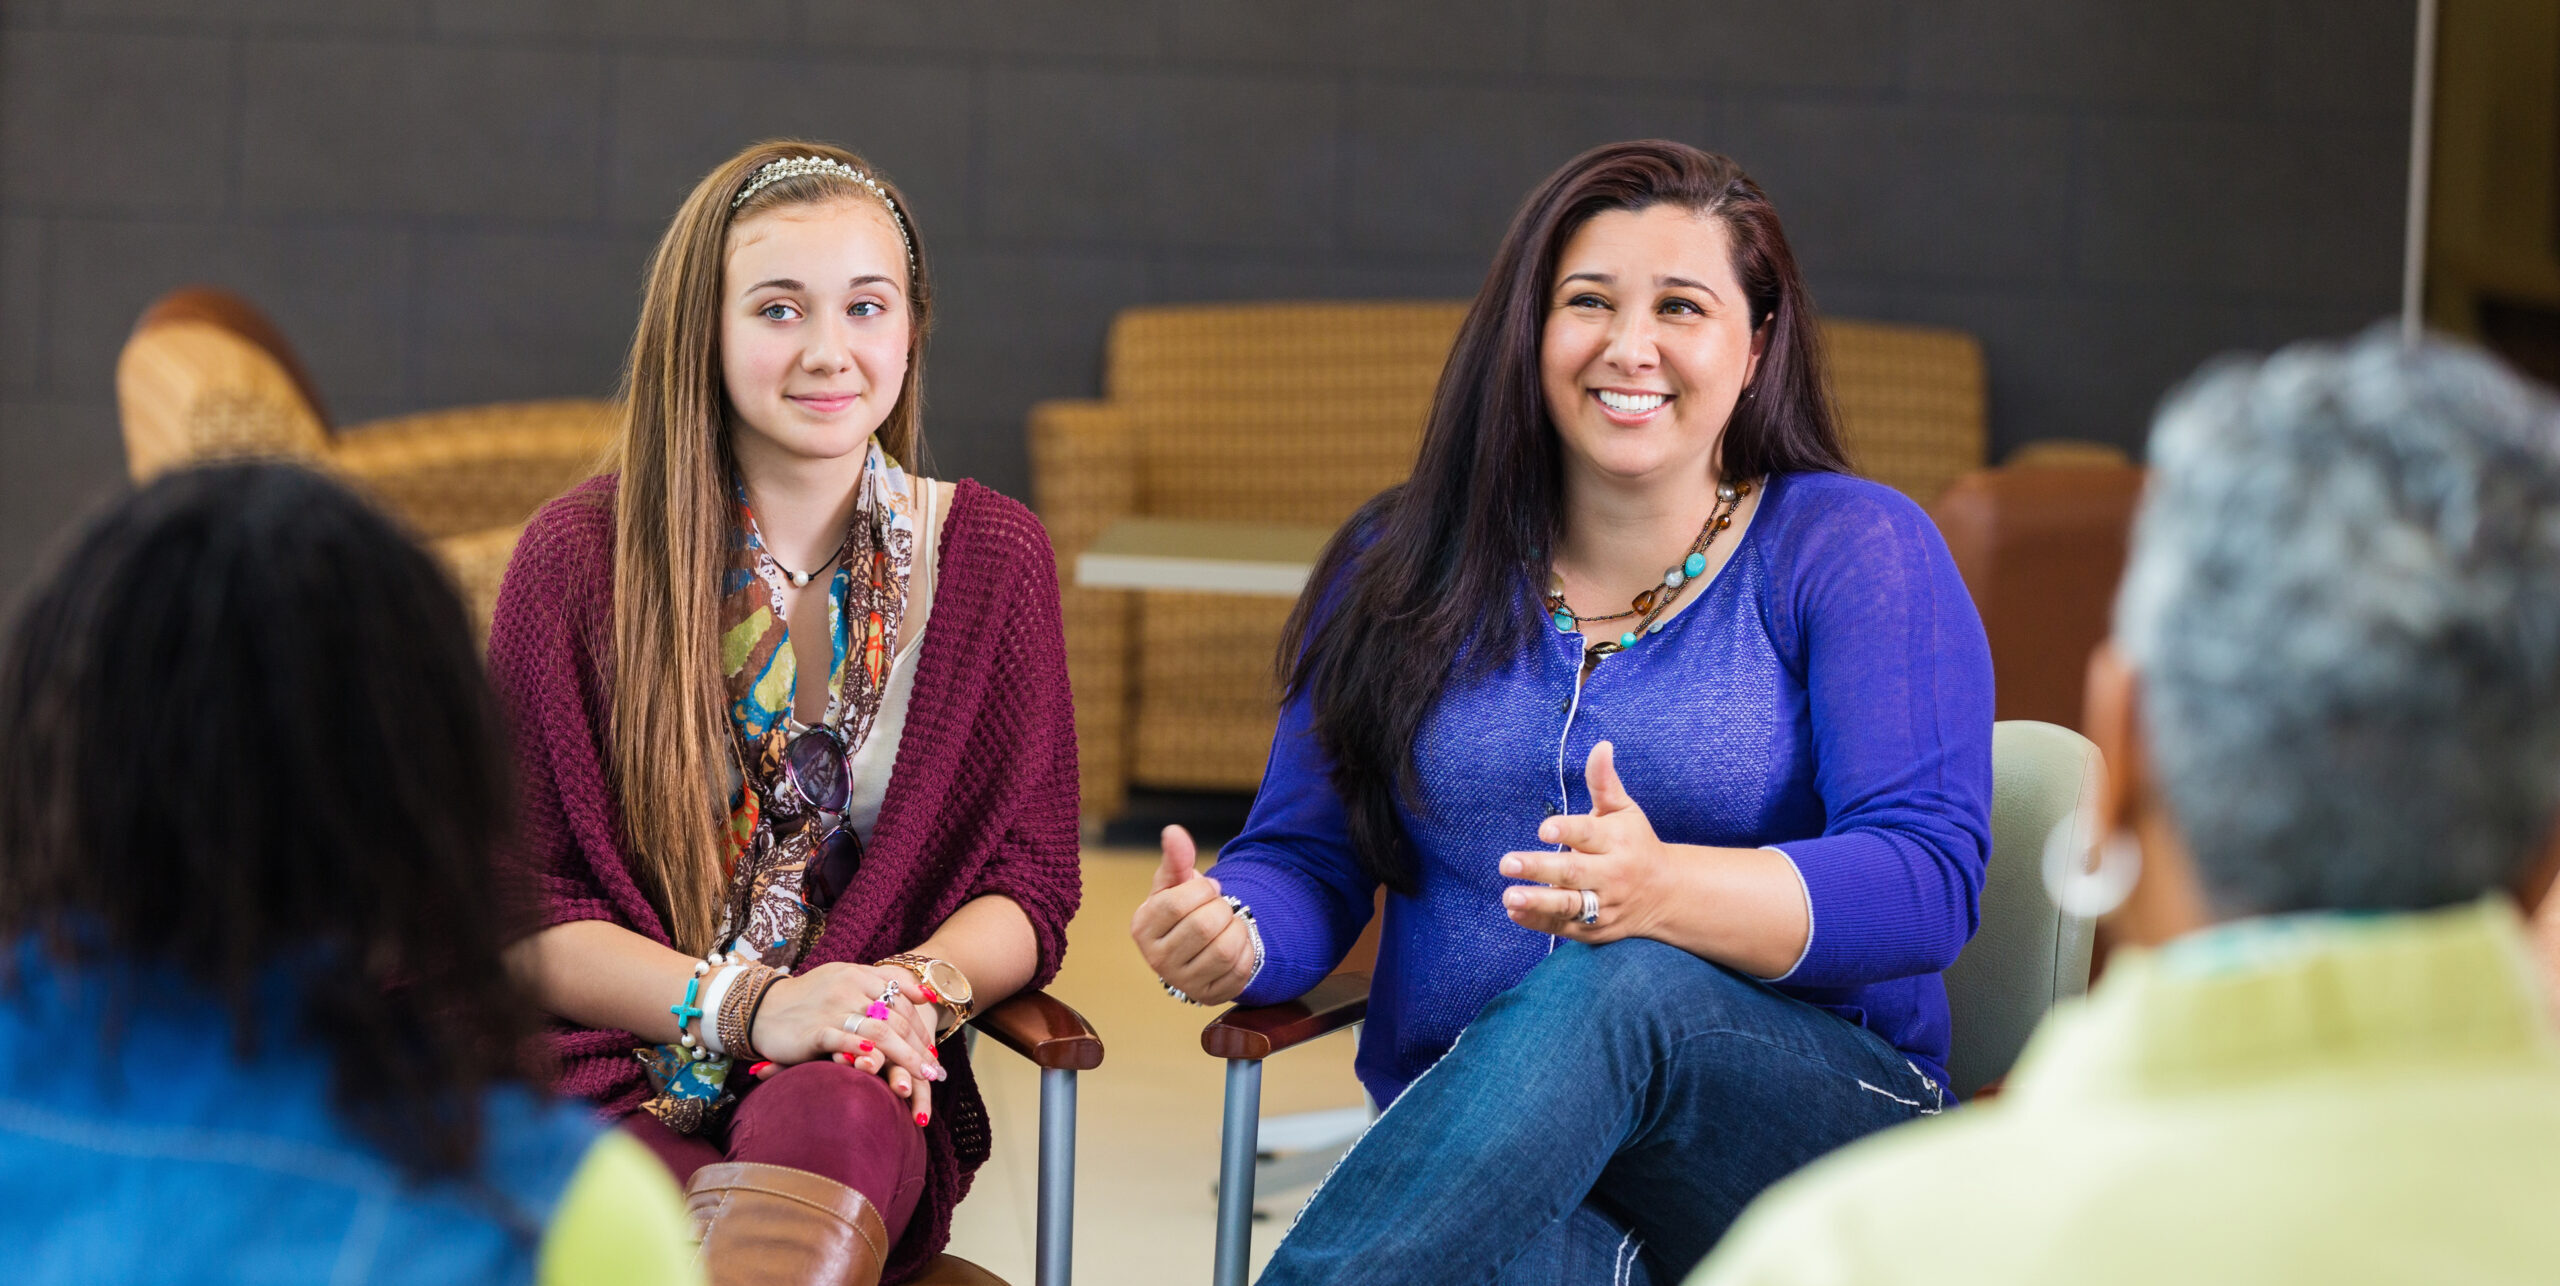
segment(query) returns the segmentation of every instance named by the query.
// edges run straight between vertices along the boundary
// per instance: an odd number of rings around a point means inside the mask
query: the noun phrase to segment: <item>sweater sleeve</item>
[[[577,920],[608,919],[646,932],[658,929],[655,915],[631,879],[617,840],[605,728],[598,721],[606,697],[604,649],[609,645],[612,514],[609,493],[593,482],[544,507],[522,534],[504,576],[494,614],[487,660],[490,678],[511,718],[519,786],[517,828],[504,867],[531,905],[530,931]]]
[[[1078,822],[1079,784],[1072,702],[1067,676],[1055,557],[1041,527],[1028,511],[1009,505],[1003,512],[1015,521],[1007,559],[1020,590],[1002,619],[995,668],[1002,686],[990,694],[990,705],[1018,722],[1019,785],[1005,830],[970,891],[970,896],[1004,895],[1022,908],[1035,933],[1037,962],[1029,987],[1047,986],[1063,963],[1068,928],[1082,897]]]
[[[1881,486],[1843,477],[1808,480],[1793,538],[1776,542],[1787,564],[1772,568],[1779,645],[1799,662],[1809,694],[1816,784],[1827,818],[1820,837],[1779,843],[1802,875],[1813,920],[1807,950],[1782,983],[1799,986],[1856,986],[1946,969],[1974,931],[1988,851],[1993,681],[1987,640],[1971,599],[1935,526],[1915,504]]]
[[[1303,692],[1284,704],[1263,779],[1242,834],[1225,846],[1210,872],[1225,892],[1252,908],[1266,952],[1262,969],[1238,1000],[1252,1006],[1283,1002],[1307,993],[1342,961],[1372,914],[1376,881],[1361,871],[1354,857],[1344,807],[1330,779],[1331,762],[1312,735],[1312,701]]]

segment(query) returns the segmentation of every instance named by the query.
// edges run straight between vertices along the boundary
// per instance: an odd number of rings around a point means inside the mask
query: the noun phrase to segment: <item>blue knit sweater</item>
[[[1941,975],[1973,933],[1989,844],[1993,679],[1986,637],[1967,591],[1932,521],[1899,492],[1847,475],[1796,474],[1774,477],[1727,567],[1652,639],[1599,665],[1572,702],[1581,640],[1545,629],[1506,667],[1449,687],[1426,718],[1413,748],[1426,808],[1401,816],[1422,868],[1420,896],[1388,896],[1380,956],[1355,1068],[1381,1106],[1447,1051],[1486,1002],[1521,979],[1555,941],[1510,922],[1501,905],[1500,855],[1539,846],[1534,830],[1550,812],[1590,809],[1582,767],[1595,742],[1612,740],[1622,780],[1666,842],[1782,849],[1802,873],[1813,917],[1809,946],[1776,988],[1876,1032],[1941,1083],[1950,1027]],[[1344,813],[1302,697],[1287,703],[1247,829],[1222,851],[1214,876],[1256,912],[1267,960],[1242,1001],[1267,1004],[1301,996],[1340,962],[1370,917],[1376,885],[1353,862]]]

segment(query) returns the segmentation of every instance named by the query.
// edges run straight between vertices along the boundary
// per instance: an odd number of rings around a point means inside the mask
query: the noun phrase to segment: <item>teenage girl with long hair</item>
[[[828,145],[778,141],[747,148],[700,181],[658,246],[632,350],[615,468],[548,506],[527,529],[501,588],[489,663],[517,715],[528,815],[520,869],[543,894],[543,926],[515,950],[556,1029],[565,1086],[604,1105],[684,1178],[713,1282],[872,1282],[907,1277],[946,1242],[951,1211],[990,1140],[957,1026],[972,1012],[1055,973],[1079,890],[1073,738],[1051,546],[1026,508],[973,482],[941,483],[918,474],[923,355],[933,310],[929,258],[911,206],[862,158]]]
[[[1814,1154],[1942,1105],[1949,1016],[1940,976],[1972,932],[1988,840],[1992,682],[1985,634],[1935,527],[1908,498],[1848,474],[1823,383],[1813,312],[1772,205],[1733,161],[1674,142],[1605,146],[1572,161],[1533,192],[1506,236],[1444,370],[1413,476],[1356,515],[1322,558],[1283,644],[1287,702],[1251,822],[1206,878],[1177,829],[1132,934],[1165,985],[1201,1002],[1273,1003],[1303,994],[1345,955],[1386,886],[1384,937],[1356,1067],[1385,1114],[1316,1193],[1262,1281],[1676,1281],[1756,1192]]]

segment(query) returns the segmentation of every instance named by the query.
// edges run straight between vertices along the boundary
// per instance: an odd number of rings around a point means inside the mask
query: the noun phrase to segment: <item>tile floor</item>
[[[1083,1283],[1205,1283],[1211,1269],[1223,1064],[1201,1052],[1198,1033],[1212,1013],[1167,998],[1126,937],[1130,914],[1143,898],[1158,858],[1153,849],[1087,849],[1083,906],[1070,931],[1071,952],[1051,992],[1086,1015],[1106,1042],[1103,1066],[1080,1076],[1074,1272]],[[1022,1286],[1033,1283],[1038,1094],[1037,1070],[993,1044],[981,1042],[977,1064],[995,1128],[994,1153],[957,1213],[951,1250]],[[1280,1056],[1268,1063],[1263,1082],[1265,1115],[1358,1107],[1364,1101],[1352,1071],[1353,1043],[1346,1032]],[[1253,1262],[1257,1273],[1310,1187],[1260,1195],[1270,1218],[1256,1224]]]

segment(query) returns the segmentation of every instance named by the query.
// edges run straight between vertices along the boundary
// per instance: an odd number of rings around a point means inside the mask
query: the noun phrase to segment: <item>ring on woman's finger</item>
[[[893,982],[873,1001],[876,1006],[885,1007],[892,1003],[899,995],[899,989]]]
[[[1599,897],[1596,891],[1585,889],[1581,891],[1582,906],[1578,921],[1585,926],[1596,926],[1599,916]]]

